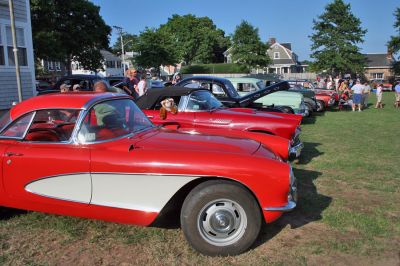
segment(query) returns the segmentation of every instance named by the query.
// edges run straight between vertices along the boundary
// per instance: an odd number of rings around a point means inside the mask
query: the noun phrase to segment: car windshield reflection
[[[210,111],[218,109],[223,107],[222,103],[218,100],[208,91],[195,91],[190,95],[187,106],[187,110],[196,111]]]
[[[99,103],[92,107],[84,119],[82,126],[78,134],[78,138],[80,142],[86,142],[103,141],[117,138],[148,129],[154,127],[154,126],[132,100],[128,99],[119,99]]]

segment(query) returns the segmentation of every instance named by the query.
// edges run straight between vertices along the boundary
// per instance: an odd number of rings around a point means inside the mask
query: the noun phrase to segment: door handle
[[[155,117],[152,115],[147,115],[147,118],[151,119]]]
[[[23,154],[21,153],[8,152],[5,154],[7,157],[18,156],[23,156]]]

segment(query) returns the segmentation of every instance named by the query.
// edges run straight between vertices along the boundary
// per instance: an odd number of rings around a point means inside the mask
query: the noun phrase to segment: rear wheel
[[[308,109],[308,116],[312,116],[311,115],[313,111],[312,105],[309,103],[305,103],[306,109],[307,111]]]
[[[191,191],[185,200],[181,212],[181,225],[186,238],[193,248],[204,254],[214,256],[219,255],[224,256],[240,254],[248,249],[255,241],[259,233],[261,226],[261,215],[259,206],[253,196],[244,188],[234,183],[226,181],[215,180],[202,183]]]
[[[283,113],[294,114],[294,110],[290,107],[286,106],[281,106],[283,107],[279,107],[279,108]]]
[[[320,112],[321,112],[325,110],[325,105],[323,101],[319,100],[317,102],[317,111]]]

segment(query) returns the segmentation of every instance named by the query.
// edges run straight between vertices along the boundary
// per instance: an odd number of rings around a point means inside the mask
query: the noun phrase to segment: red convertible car
[[[208,89],[198,88],[176,87],[169,87],[165,88],[148,90],[145,95],[139,98],[136,103],[150,119],[155,124],[182,130],[186,130],[193,129],[201,133],[211,133],[225,135],[232,134],[236,131],[240,132],[241,136],[257,140],[273,149],[271,145],[275,142],[280,144],[281,140],[277,140],[276,136],[289,140],[291,145],[290,152],[291,157],[299,157],[304,144],[299,139],[300,131],[301,115],[288,114],[284,113],[270,113],[249,108],[226,108]],[[166,118],[160,117],[161,102],[171,97],[177,105],[178,112],[175,114],[169,113]]]
[[[290,164],[284,162],[273,152],[257,141],[241,138],[186,133],[154,126],[130,98],[122,94],[78,92],[62,94],[51,94],[32,98],[13,107],[0,121],[0,152],[1,156],[0,187],[0,206],[8,207],[146,226],[150,225],[163,214],[163,210],[174,208],[178,211],[182,229],[188,241],[196,250],[209,255],[235,255],[248,249],[257,238],[263,220],[269,223],[280,217],[283,213],[296,207],[297,193],[296,182]]]

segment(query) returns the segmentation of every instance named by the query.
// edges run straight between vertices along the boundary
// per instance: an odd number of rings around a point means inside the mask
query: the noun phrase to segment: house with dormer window
[[[270,38],[269,43],[270,48],[267,51],[267,52],[273,63],[266,68],[260,71],[264,73],[272,73],[280,75],[282,74],[299,73],[303,73],[307,66],[303,66],[298,60],[297,54],[292,51],[292,47],[291,43],[278,43],[275,38]],[[232,56],[231,52],[232,50],[232,46],[224,52],[225,62],[228,63],[232,63]],[[259,73],[259,70],[256,71]]]
[[[304,72],[304,66],[302,66],[298,60],[297,54],[292,51],[292,47],[291,43],[278,43],[275,38],[270,38],[269,43],[270,48],[266,51],[272,60],[273,64],[269,65],[267,69],[266,68],[267,73],[283,74],[288,73],[300,73]]]

